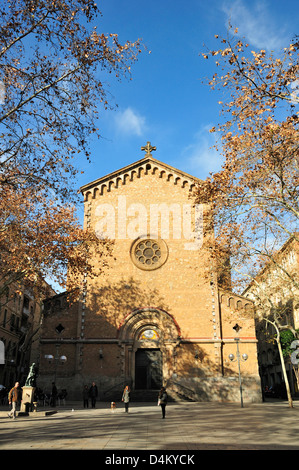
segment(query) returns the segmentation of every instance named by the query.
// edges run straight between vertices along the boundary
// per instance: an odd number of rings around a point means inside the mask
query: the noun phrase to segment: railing
[[[104,396],[111,392],[111,391],[116,389],[117,388],[121,386],[123,389],[125,381],[123,379],[123,381],[113,385],[113,386],[108,389],[106,389],[103,393]]]
[[[181,389],[181,392],[175,390],[173,391],[179,395],[184,395],[182,396],[191,400],[196,400],[196,394],[193,390],[178,382],[172,381],[170,382],[170,386],[171,384]]]

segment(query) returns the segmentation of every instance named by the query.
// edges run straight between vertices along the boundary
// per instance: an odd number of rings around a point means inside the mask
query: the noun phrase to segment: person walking
[[[52,386],[51,401],[52,407],[56,407],[56,402],[58,393],[55,382],[52,382]]]
[[[165,387],[162,387],[159,393],[158,398],[158,403],[161,407],[162,413],[162,419],[165,419],[166,408],[168,397]]]
[[[88,408],[89,404],[89,392],[88,385],[85,385],[83,391],[83,404],[84,408]]]
[[[94,381],[92,384],[92,385],[89,390],[89,394],[91,398],[91,404],[92,408],[95,408],[97,396],[98,396],[98,391],[97,386]]]
[[[129,408],[130,396],[130,387],[127,385],[124,390],[123,392],[122,399],[123,403],[124,401],[125,408],[125,412],[128,412]]]
[[[19,382],[16,382],[14,386],[10,391],[8,397],[9,403],[12,407],[11,411],[8,414],[9,417],[15,419],[16,417],[16,408],[19,401],[20,390],[19,387]]]

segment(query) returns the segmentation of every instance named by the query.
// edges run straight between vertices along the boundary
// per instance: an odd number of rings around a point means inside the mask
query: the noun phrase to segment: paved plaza
[[[256,404],[244,404],[244,409],[237,403],[195,403],[191,402],[169,403],[167,407],[166,419],[161,419],[161,409],[155,403],[132,403],[128,414],[124,412],[123,404],[119,403],[114,413],[110,409],[108,403],[98,402],[96,409],[84,409],[81,403],[68,403],[56,408],[57,412],[47,415],[52,409],[48,407],[40,407],[38,411],[27,416],[19,416],[14,420],[7,417],[8,407],[0,407],[0,450],[104,450],[112,455],[115,450],[132,451],[157,451],[166,452],[183,451],[187,456],[191,451],[206,450],[299,450],[299,402],[294,402],[294,408],[289,408],[288,403],[284,401],[273,401]]]

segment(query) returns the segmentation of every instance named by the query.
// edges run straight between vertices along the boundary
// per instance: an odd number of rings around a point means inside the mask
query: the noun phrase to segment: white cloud
[[[143,135],[145,128],[145,117],[141,116],[135,111],[129,107],[124,110],[117,113],[115,117],[115,121],[118,131],[124,134],[131,135],[135,135],[139,136]]]
[[[197,177],[204,179],[208,176],[210,172],[216,172],[220,170],[223,160],[222,154],[213,147],[216,145],[216,134],[208,132],[212,126],[204,126],[194,135],[194,142],[184,149],[183,154],[185,161],[185,168],[188,167],[190,173]]]
[[[254,46],[261,49],[274,50],[287,46],[287,42],[289,38],[286,30],[281,23],[276,21],[271,11],[271,6],[267,1],[258,0],[247,2],[243,0],[238,0],[230,1],[226,0],[223,5],[222,8],[227,17],[227,21],[231,24],[233,28],[237,27],[239,36],[243,36]]]

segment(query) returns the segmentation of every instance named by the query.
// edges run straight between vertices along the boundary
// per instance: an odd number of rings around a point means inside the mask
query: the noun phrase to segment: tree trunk
[[[285,366],[285,363],[282,351],[282,349],[280,340],[280,336],[278,328],[275,326],[277,333],[277,337],[276,339],[280,357],[282,370],[285,382],[289,407],[293,408],[293,401],[291,395],[290,389],[289,382]]]

